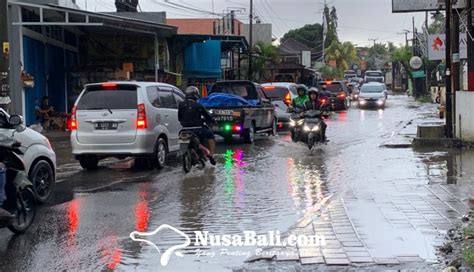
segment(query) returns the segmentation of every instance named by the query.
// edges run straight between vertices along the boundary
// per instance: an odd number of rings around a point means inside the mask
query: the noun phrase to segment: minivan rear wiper
[[[109,108],[105,109],[107,108],[88,108],[88,110],[106,110],[111,114],[113,114],[112,110]]]

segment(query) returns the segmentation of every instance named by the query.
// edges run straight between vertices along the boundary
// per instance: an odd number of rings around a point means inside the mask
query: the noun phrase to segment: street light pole
[[[249,46],[250,46],[248,54],[248,80],[253,80],[253,71],[252,67],[253,63],[253,0],[250,0],[250,13],[249,17],[250,21],[249,26]]]

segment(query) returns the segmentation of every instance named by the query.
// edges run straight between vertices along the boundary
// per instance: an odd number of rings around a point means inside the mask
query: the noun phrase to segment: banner
[[[434,35],[429,35],[428,40],[428,54],[429,60],[444,60],[446,56],[445,34],[432,34]],[[460,33],[460,59],[467,59],[467,37],[466,33]]]

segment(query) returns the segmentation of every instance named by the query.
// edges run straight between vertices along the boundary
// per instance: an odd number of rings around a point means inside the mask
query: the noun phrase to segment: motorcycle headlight
[[[297,122],[298,125],[302,125],[304,122],[304,120],[300,120]]]
[[[305,129],[303,130],[307,132],[311,131],[311,128],[310,127],[306,125],[306,127],[305,125],[303,129]]]
[[[315,126],[312,130],[314,132],[315,132],[319,131],[320,127],[319,126]]]
[[[296,126],[296,122],[294,120],[290,120],[290,123],[289,123],[291,127],[292,127]]]

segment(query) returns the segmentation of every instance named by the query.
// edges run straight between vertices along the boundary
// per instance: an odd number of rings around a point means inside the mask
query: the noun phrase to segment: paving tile
[[[323,257],[312,257],[310,258],[301,258],[300,261],[302,265],[313,264],[321,264],[325,263],[325,261]]]
[[[360,257],[349,257],[349,261],[352,263],[372,263],[375,261],[370,257],[362,256]]]
[[[327,253],[329,254],[323,253],[324,258],[328,259],[332,259],[332,258],[336,259],[341,258],[347,258],[347,255],[344,253]]]
[[[349,265],[350,263],[349,259],[345,258],[339,258],[341,259],[335,258],[336,259],[329,258],[325,258],[326,264],[329,265]]]
[[[425,262],[425,260],[418,256],[398,256],[397,259],[400,263],[417,262]]]
[[[329,249],[323,248],[325,249],[322,249],[323,254],[330,253],[328,254],[333,253],[345,253],[345,250],[343,248],[339,248]]]
[[[350,258],[351,257],[370,257],[370,254],[366,251],[346,251],[346,255]]]
[[[322,253],[320,249],[318,248],[301,248],[298,250],[300,258],[313,257],[323,256],[322,255]]]
[[[364,247],[363,243],[359,241],[357,242],[344,242],[343,240],[342,245],[345,247]]]
[[[400,263],[397,259],[393,258],[373,258],[376,264],[382,264],[387,265],[396,264],[400,264]]]
[[[367,249],[364,247],[344,247],[343,249],[347,252],[360,252],[362,251],[367,252]]]

